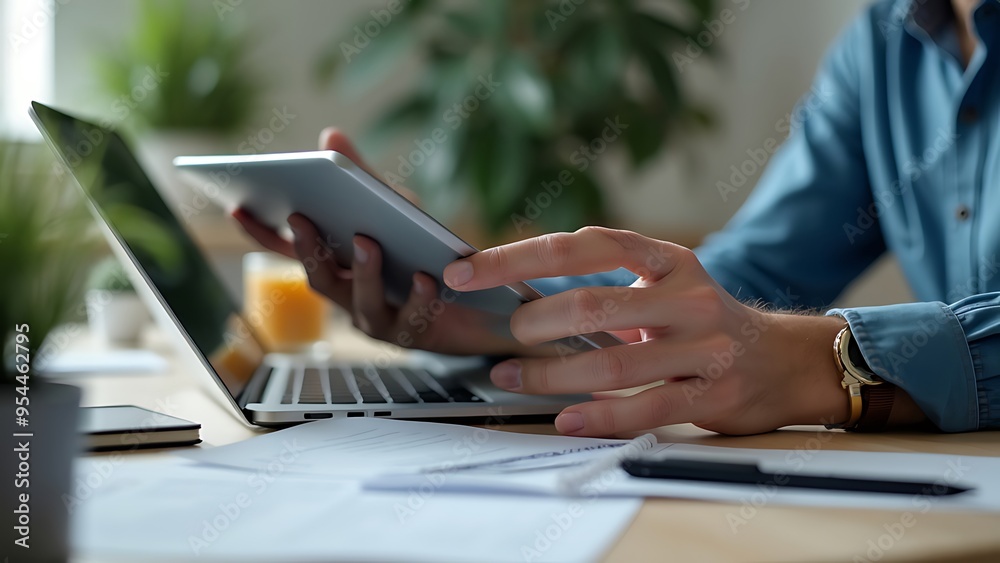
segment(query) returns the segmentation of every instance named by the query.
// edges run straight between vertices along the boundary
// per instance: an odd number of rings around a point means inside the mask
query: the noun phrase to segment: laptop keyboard
[[[464,387],[445,388],[425,370],[402,367],[381,369],[346,366],[306,367],[300,372],[290,377],[282,399],[282,404],[342,404],[433,403],[482,403],[483,399]]]

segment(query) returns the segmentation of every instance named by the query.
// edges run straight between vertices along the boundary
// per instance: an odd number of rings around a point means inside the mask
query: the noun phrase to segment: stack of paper
[[[76,491],[68,503],[75,519],[75,547],[85,555],[129,559],[276,561],[386,560],[466,561],[595,560],[605,553],[638,510],[642,497],[655,496],[723,501],[744,505],[781,504],[896,509],[921,512],[940,510],[1000,511],[1000,459],[983,457],[828,451],[753,450],[518,434],[456,425],[360,418],[314,422],[220,448],[196,450],[155,462],[98,457],[81,465]],[[951,496],[835,492],[784,487],[780,482],[745,485],[632,478],[611,462],[641,443],[642,455],[753,462],[769,473],[902,480],[972,488],[968,492]]]
[[[641,499],[582,499],[486,494],[445,494],[440,479],[397,491],[365,491],[361,480],[377,474],[432,465],[473,463],[515,456],[538,456],[539,464],[555,451],[580,449],[579,457],[593,456],[619,441],[524,435],[450,425],[368,419],[345,419],[317,422],[257,437],[237,444],[154,461],[94,457],[80,464],[74,495],[69,501],[74,520],[74,548],[83,556],[103,560],[331,561],[340,560],[510,561],[593,560],[601,558],[629,523],[641,504]]]

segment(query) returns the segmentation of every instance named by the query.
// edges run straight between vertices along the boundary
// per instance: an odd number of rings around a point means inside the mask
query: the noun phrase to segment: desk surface
[[[901,512],[885,511],[740,505],[691,501],[656,499],[646,501],[634,522],[608,555],[608,561],[646,560],[661,554],[677,561],[725,560],[730,561],[925,561],[1000,561],[1000,515],[927,513],[916,515],[915,523],[895,540],[886,531],[899,521]],[[168,373],[75,378],[74,382],[84,388],[84,405],[134,404],[200,422],[205,445],[217,446],[242,440],[263,432],[245,426],[217,402],[198,382],[206,377],[190,358],[179,357],[165,340],[154,332],[143,344],[170,357],[172,368]],[[946,453],[960,455],[1000,456],[1000,431],[952,435],[913,433],[891,433],[875,435],[846,434],[817,427],[797,427],[764,435],[736,438],[716,435],[686,424],[661,428],[655,432],[660,441],[749,448],[862,450],[866,451]],[[333,344],[338,357],[361,357],[378,349],[342,321],[335,323]],[[554,433],[551,425],[506,424],[502,430],[536,433]],[[74,348],[92,347],[86,334],[71,343]],[[735,530],[731,523],[736,518],[746,519]]]

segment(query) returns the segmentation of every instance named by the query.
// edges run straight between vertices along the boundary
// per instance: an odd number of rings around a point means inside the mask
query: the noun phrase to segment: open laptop
[[[457,363],[442,361],[388,365],[356,364],[300,356],[269,353],[237,309],[233,299],[176,216],[165,203],[121,137],[111,129],[81,120],[33,101],[30,113],[48,144],[68,168],[86,195],[92,211],[104,225],[110,244],[118,246],[137,268],[142,278],[239,416],[251,425],[278,426],[325,418],[364,416],[413,419],[422,418],[498,418],[553,415],[569,405],[589,400],[590,396],[530,396],[504,392],[488,381],[489,362]]]

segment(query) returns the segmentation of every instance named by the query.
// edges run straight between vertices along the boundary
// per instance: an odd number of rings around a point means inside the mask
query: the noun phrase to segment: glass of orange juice
[[[299,353],[312,350],[314,345],[324,338],[324,327],[329,311],[329,304],[326,298],[311,289],[303,265],[297,261],[269,252],[253,252],[243,255],[244,317],[269,351],[285,353]]]

